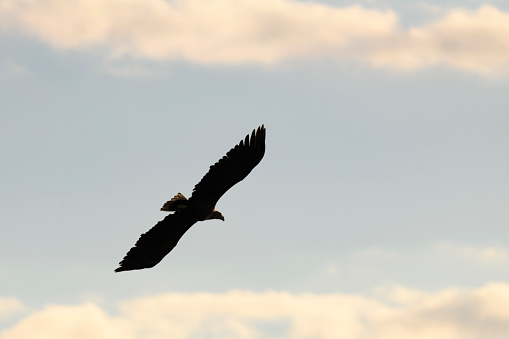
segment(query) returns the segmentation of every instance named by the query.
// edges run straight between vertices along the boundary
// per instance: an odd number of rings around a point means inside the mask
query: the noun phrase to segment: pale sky
[[[500,339],[509,333],[509,190],[507,146],[509,141],[509,3],[501,1],[422,1],[172,0],[0,0],[0,149],[1,153],[0,256],[0,339],[62,338],[239,339],[278,338],[301,339]],[[196,223],[163,261],[152,269],[119,273],[112,272],[138,237],[166,215],[158,209],[179,191],[187,196],[212,164],[260,124],[267,126],[266,156],[250,175],[226,194],[216,206],[227,219]]]

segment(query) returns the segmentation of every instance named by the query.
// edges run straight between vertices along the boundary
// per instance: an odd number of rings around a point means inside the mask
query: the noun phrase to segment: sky
[[[502,1],[469,1],[366,0],[362,1],[236,0],[0,0],[0,228],[0,339],[63,338],[296,339],[501,339],[509,334],[509,211],[508,146],[509,142],[509,3]],[[166,215],[158,209],[179,191],[187,197],[211,165],[260,124],[267,128],[266,156],[244,181],[233,187],[215,206],[227,219],[196,223],[162,262],[152,269],[114,273],[118,263],[141,235]]]

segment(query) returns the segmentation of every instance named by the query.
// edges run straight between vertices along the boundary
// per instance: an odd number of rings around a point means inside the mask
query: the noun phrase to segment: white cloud
[[[509,14],[501,11],[492,6],[484,5],[476,11],[472,11],[461,9],[452,9],[445,18],[424,26],[411,29],[408,33],[409,43],[405,45],[412,47],[413,56],[406,56],[409,66],[419,68],[433,65],[442,64],[465,70],[469,70],[485,74],[493,74],[499,71],[506,71],[509,64]],[[389,59],[380,60],[382,64],[385,62],[392,63],[392,54]]]
[[[0,0],[0,28],[7,32],[20,32],[37,38],[55,48],[66,50],[72,49],[105,54],[110,58],[124,57],[153,60],[181,60],[204,64],[276,64],[292,59],[304,60],[326,58],[342,63],[360,63],[374,67],[407,70],[423,69],[440,65],[486,75],[496,75],[509,69],[509,14],[487,4],[476,10],[451,9],[433,22],[407,29],[398,25],[398,15],[393,11],[372,10],[359,6],[339,8],[317,3],[286,0],[176,0],[168,2],[161,0]]]
[[[152,65],[147,65],[147,63],[138,62],[130,60],[122,60],[114,61],[110,60],[102,64],[101,70],[106,73],[119,77],[126,78],[144,78],[142,77],[159,78],[168,77],[170,72],[160,67],[156,67]]]
[[[178,0],[171,2],[160,0],[100,0],[92,2],[85,0],[49,0],[2,0],[0,7],[0,18],[4,19],[4,29],[12,28],[35,36],[57,48],[68,49],[82,49],[105,48],[113,55],[120,56],[125,54],[152,59],[181,59],[202,63],[273,63],[286,58],[322,54],[347,44],[350,39],[358,37],[374,37],[391,33],[396,22],[394,13],[369,10],[357,6],[338,9],[314,3],[303,3],[285,0]]]
[[[383,298],[374,299],[360,296],[340,294],[292,294],[284,292],[273,292],[257,293],[246,291],[233,291],[223,294],[201,293],[175,293],[135,299],[121,303],[119,307],[119,315],[113,317],[93,303],[71,306],[51,306],[31,314],[0,334],[0,339],[55,338],[101,338],[116,339],[143,338],[156,339],[161,338],[184,339],[212,337],[226,339],[288,338],[293,339],[317,338],[322,339],[429,339],[492,339],[504,337],[509,331],[509,285],[501,283],[491,283],[480,288],[467,290],[452,288],[433,293],[425,292],[398,287],[379,292]]]
[[[415,289],[411,289],[406,287],[397,285],[392,286],[378,287],[374,289],[375,294],[379,297],[386,301],[393,302],[399,304],[406,304],[408,305],[420,303],[426,298],[432,296],[431,294]]]
[[[385,286],[395,284],[402,284],[430,288],[436,288],[453,284],[457,282],[463,282],[463,286],[471,286],[481,284],[487,281],[509,281],[509,248],[501,246],[486,246],[453,242],[441,242],[418,246],[409,246],[405,248],[393,248],[373,247],[342,254],[317,265],[304,281],[297,285],[296,289],[309,288],[316,285],[327,291],[335,291],[338,286],[353,291],[360,291],[371,289],[375,286]]]
[[[0,333],[0,339],[66,339],[70,338],[77,339],[109,339],[122,338],[129,339],[134,338],[132,328],[126,319],[117,318],[110,316],[96,305],[91,303],[83,303],[85,304],[74,306],[65,306],[59,305],[49,306],[42,310],[31,314],[19,322],[15,326]]]
[[[3,317],[12,315],[20,312],[25,310],[25,306],[18,300],[14,298],[0,298],[0,317]]]
[[[492,266],[509,265],[509,249],[501,246],[478,246],[454,242],[440,242],[430,245],[416,248],[401,250],[374,247],[354,252],[349,256],[348,264],[352,267],[361,270],[365,267],[378,267],[386,263],[391,263],[395,265],[402,265],[407,266],[411,263],[423,263],[436,264],[438,263],[455,265],[460,261],[466,264],[470,264],[486,266]]]
[[[443,242],[435,245],[434,249],[437,254],[454,258],[461,260],[465,260],[484,265],[494,266],[495,265],[505,265],[509,264],[509,252],[506,248],[493,246],[491,247],[478,247],[455,243]]]
[[[22,77],[28,74],[28,70],[22,65],[12,60],[8,59],[4,59],[0,64],[0,80],[8,80]]]

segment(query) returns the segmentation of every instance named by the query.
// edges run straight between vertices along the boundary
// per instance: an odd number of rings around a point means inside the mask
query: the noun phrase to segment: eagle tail
[[[161,211],[165,211],[169,212],[173,211],[178,212],[182,211],[183,209],[187,207],[187,203],[188,199],[182,194],[180,192],[175,196],[171,199],[172,200],[166,202],[161,209]]]

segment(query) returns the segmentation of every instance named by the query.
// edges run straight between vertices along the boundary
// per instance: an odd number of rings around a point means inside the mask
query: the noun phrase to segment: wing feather
[[[262,159],[265,152],[265,129],[263,125],[252,131],[250,139],[249,134],[242,140],[217,162],[211,166],[208,172],[195,187],[192,194],[191,199],[203,201],[210,201],[217,202],[221,196],[233,186],[245,178]]]
[[[197,221],[191,214],[184,212],[177,212],[179,213],[170,214],[160,221],[147,232],[141,235],[135,246],[131,248],[123,259],[119,264],[120,266],[114,271],[117,272],[154,267],[158,263],[173,249],[184,234]]]

